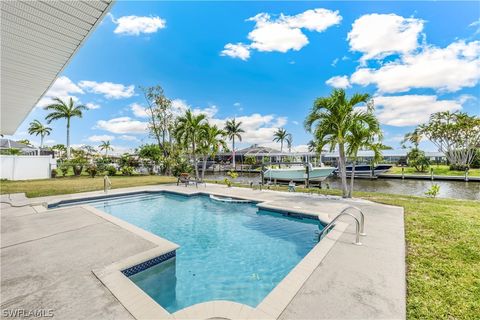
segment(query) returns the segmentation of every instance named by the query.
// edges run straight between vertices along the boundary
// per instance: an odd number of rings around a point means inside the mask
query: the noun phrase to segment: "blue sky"
[[[397,149],[402,135],[427,119],[430,112],[462,110],[480,116],[480,35],[479,4],[475,2],[320,2],[138,2],[118,1],[74,58],[51,89],[18,129],[14,137],[40,140],[25,134],[29,123],[35,119],[43,120],[46,113],[40,106],[47,104],[53,96],[70,97],[90,107],[82,119],[73,119],[71,131],[72,145],[98,145],[100,140],[110,140],[118,153],[151,141],[145,131],[147,119],[142,108],[146,104],[138,86],[161,85],[178,110],[189,108],[208,114],[210,121],[220,125],[225,119],[235,116],[243,122],[247,132],[244,136],[244,145],[255,143],[273,146],[272,135],[276,128],[283,127],[293,134],[295,150],[303,150],[311,136],[304,131],[302,123],[315,98],[329,94],[333,87],[345,87],[348,93],[365,92],[372,95],[385,133],[385,143]],[[65,143],[65,122],[59,121],[51,124],[54,132],[46,139],[48,144]],[[424,143],[425,149],[434,149],[430,144]]]

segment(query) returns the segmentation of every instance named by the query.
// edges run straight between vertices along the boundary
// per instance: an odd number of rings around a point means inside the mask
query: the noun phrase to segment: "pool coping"
[[[130,313],[137,319],[201,319],[216,318],[239,319],[277,319],[285,309],[314,271],[318,267],[349,225],[338,221],[328,234],[312,248],[308,254],[283,278],[255,308],[237,302],[218,300],[199,303],[175,312],[171,314],[121,272],[124,270],[178,249],[179,245],[149,232],[114,216],[86,204],[78,204],[84,209],[102,218],[155,244],[157,247],[113,263],[103,268],[91,270],[92,272]],[[171,193],[186,196],[209,195],[228,196],[228,194],[217,192],[170,190],[159,187],[153,190],[151,188],[131,191],[120,191],[110,195],[97,195],[91,196],[78,194],[68,199],[55,200],[63,196],[54,197],[45,202],[47,206],[62,203],[105,198],[146,193]],[[331,219],[327,213],[276,206],[273,201],[267,201],[253,197],[241,197],[235,196],[235,198],[249,200],[256,204],[259,208],[306,216],[319,220],[326,225]],[[50,208],[48,211],[63,209],[66,207]]]

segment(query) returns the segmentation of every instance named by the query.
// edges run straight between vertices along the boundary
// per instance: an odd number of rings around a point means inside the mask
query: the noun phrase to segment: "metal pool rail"
[[[346,215],[350,216],[355,220],[356,226],[356,239],[354,243],[356,245],[363,245],[360,241],[360,235],[365,236],[367,235],[364,231],[364,223],[365,221],[363,212],[358,208],[353,206],[348,206],[348,207],[344,209],[321,231],[319,235],[319,239],[321,239],[327,231],[335,225],[335,223],[341,216]],[[347,212],[347,211],[352,209],[358,211],[360,214],[360,223],[359,220],[352,214]]]

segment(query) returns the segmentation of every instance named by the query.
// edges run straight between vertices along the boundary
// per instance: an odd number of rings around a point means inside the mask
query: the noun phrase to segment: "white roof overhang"
[[[0,133],[5,134],[13,134],[21,123],[51,86],[87,38],[101,21],[113,4],[113,0],[62,1],[54,0],[46,1],[1,1],[1,18],[0,22],[1,32],[1,108]]]

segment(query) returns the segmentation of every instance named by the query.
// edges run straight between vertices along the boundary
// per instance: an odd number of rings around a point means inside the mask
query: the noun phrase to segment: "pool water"
[[[175,258],[166,261],[134,275],[129,278],[163,307],[171,313],[195,304],[212,300],[228,300],[249,305],[253,307],[257,306],[264,298],[318,242],[318,234],[323,227],[318,220],[306,218],[292,218],[276,212],[260,210],[252,203],[226,203],[213,200],[206,196],[194,196],[190,197],[174,194],[162,193],[138,195],[124,199],[105,199],[90,203],[95,207],[117,217],[180,245]]]

